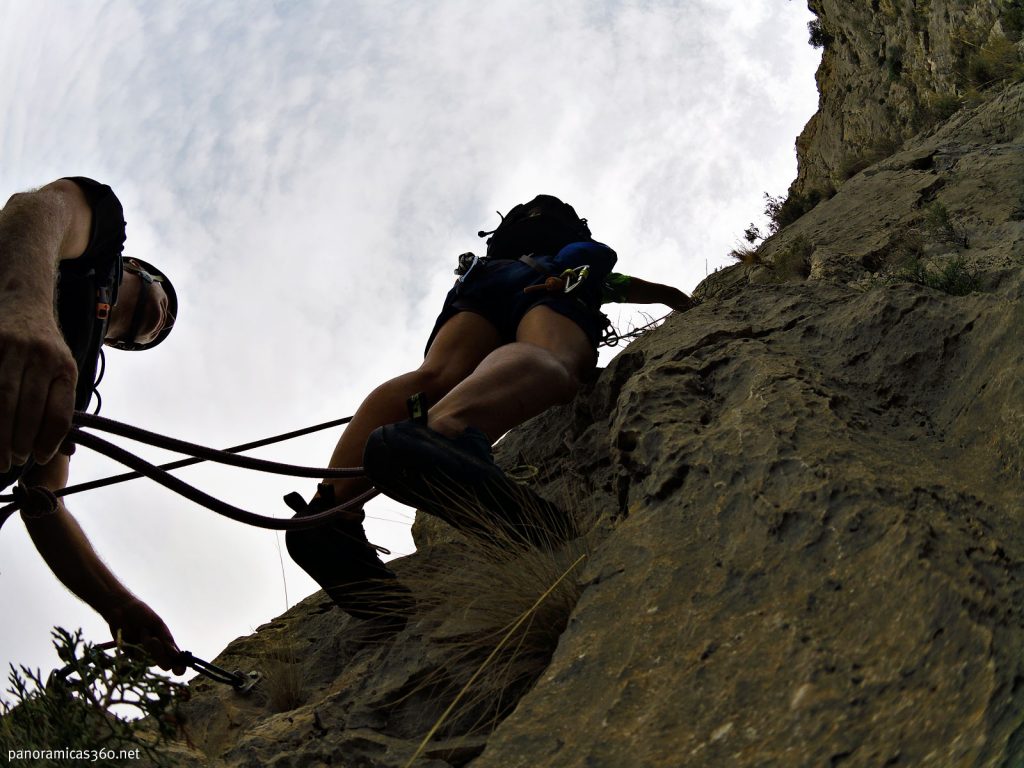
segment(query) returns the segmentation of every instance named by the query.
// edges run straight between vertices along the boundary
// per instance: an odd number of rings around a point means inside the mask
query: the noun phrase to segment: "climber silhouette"
[[[126,350],[146,350],[162,342],[170,332],[178,308],[171,283],[151,265],[136,259],[121,259],[126,229],[121,205],[110,187],[83,177],[59,179],[35,191],[13,195],[0,213],[0,284],[6,288],[0,294],[0,476],[2,489],[18,480],[22,514],[29,535],[52,571],[72,592],[104,617],[114,636],[145,647],[161,667],[184,673],[181,653],[162,619],[147,605],[132,594],[104,564],[63,502],[51,494],[67,485],[71,446],[65,443],[74,409],[86,410],[94,393],[98,360],[104,345]]]
[[[369,478],[324,481],[302,514],[309,514],[354,498],[373,484],[396,500],[418,507],[475,534],[481,523],[455,513],[452,500],[464,494],[488,499],[494,525],[528,541],[537,541],[558,527],[561,537],[572,534],[572,525],[552,520],[539,524],[522,519],[519,491],[494,464],[489,447],[505,432],[554,405],[570,401],[597,361],[597,347],[608,320],[599,310],[603,302],[663,303],[679,312],[691,308],[691,300],[679,289],[611,272],[617,258],[613,249],[592,239],[589,227],[571,206],[550,195],[542,195],[514,207],[488,237],[486,257],[461,256],[458,280],[447,296],[429,338],[423,364],[378,386],[362,402],[337,444],[329,462],[332,467],[364,465]],[[396,579],[367,541],[359,511],[347,521],[327,529],[287,533],[288,552],[344,610],[363,619],[378,615],[384,602],[395,603]],[[406,420],[409,398],[433,404],[415,419]],[[545,513],[553,517],[562,514],[548,505]]]

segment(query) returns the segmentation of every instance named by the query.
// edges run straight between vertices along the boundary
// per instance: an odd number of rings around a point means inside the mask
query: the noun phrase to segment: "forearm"
[[[101,560],[77,522],[61,502],[54,513],[37,517],[27,514],[23,515],[24,522],[35,546],[53,573],[67,588],[101,615],[109,622],[114,609],[135,598]]]
[[[631,276],[626,292],[625,298],[628,303],[638,303],[642,304],[659,303],[674,308],[686,305],[689,300],[685,293],[671,286],[647,281]]]
[[[160,617],[146,604],[131,593],[100,559],[77,522],[60,500],[51,513],[45,505],[23,508],[22,516],[34,544],[52,571],[65,586],[102,616],[109,626],[113,637],[144,648],[163,669],[172,669],[179,674],[184,671],[181,654],[170,632]],[[69,460],[67,456],[57,456],[49,463],[34,467],[25,478],[25,488],[42,488],[54,491],[67,485]]]
[[[73,214],[62,193],[52,190],[41,190],[36,192],[13,195],[0,213],[0,294],[16,298],[20,302],[52,308],[57,266],[61,258],[65,239],[72,226]]]

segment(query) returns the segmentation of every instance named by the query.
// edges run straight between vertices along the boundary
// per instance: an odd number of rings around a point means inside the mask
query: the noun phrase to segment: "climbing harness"
[[[303,518],[284,519],[260,515],[235,507],[205,493],[139,457],[93,434],[83,431],[83,427],[106,431],[130,439],[193,456],[187,463],[208,460],[243,468],[300,477],[345,478],[363,476],[362,468],[318,468],[298,466],[240,456],[233,452],[246,447],[221,451],[172,438],[91,414],[76,411],[73,419],[74,427],[69,434],[70,441],[88,447],[131,468],[135,472],[119,476],[123,480],[144,475],[200,505],[236,521],[271,530],[297,530],[316,527],[332,519],[344,516],[378,494],[372,489],[349,501],[327,510]],[[0,527],[16,511],[33,500],[29,495],[37,489],[0,497],[0,501],[14,501],[0,509]],[[320,426],[287,434],[293,436],[326,427]],[[278,437],[256,442],[264,445],[287,437]],[[116,479],[107,478],[100,484],[112,484]],[[58,491],[50,497],[66,494]]]
[[[586,280],[590,273],[590,265],[582,265],[564,270],[560,275],[547,277],[543,283],[524,288],[524,293],[531,293],[541,291],[545,291],[553,293],[570,293],[578,287]]]

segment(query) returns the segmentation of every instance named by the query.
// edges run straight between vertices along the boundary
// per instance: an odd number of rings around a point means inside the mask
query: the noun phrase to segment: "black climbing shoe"
[[[548,549],[579,535],[572,521],[559,509],[524,486],[509,479],[495,463],[486,436],[473,427],[454,438],[445,437],[419,421],[410,420],[378,428],[368,437],[363,460],[365,472],[377,488],[392,498],[438,517],[465,533],[490,540],[497,534],[512,544],[527,544]]]
[[[401,629],[413,607],[413,599],[408,589],[398,581],[395,575],[380,559],[377,548],[368,542],[362,523],[363,511],[356,510],[357,519],[339,519],[315,528],[286,532],[286,543],[289,554],[325,591],[336,604],[353,617],[387,625],[396,632]],[[319,495],[307,504],[297,492],[285,495],[285,503],[297,512],[296,518],[323,512],[336,506],[333,486],[322,484],[318,486]]]

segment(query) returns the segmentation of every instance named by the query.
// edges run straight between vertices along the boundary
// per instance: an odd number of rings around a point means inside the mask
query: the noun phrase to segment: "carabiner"
[[[586,280],[589,275],[589,265],[582,265],[575,268],[566,270],[561,276],[565,281],[564,293],[568,293],[578,287],[582,282]]]

